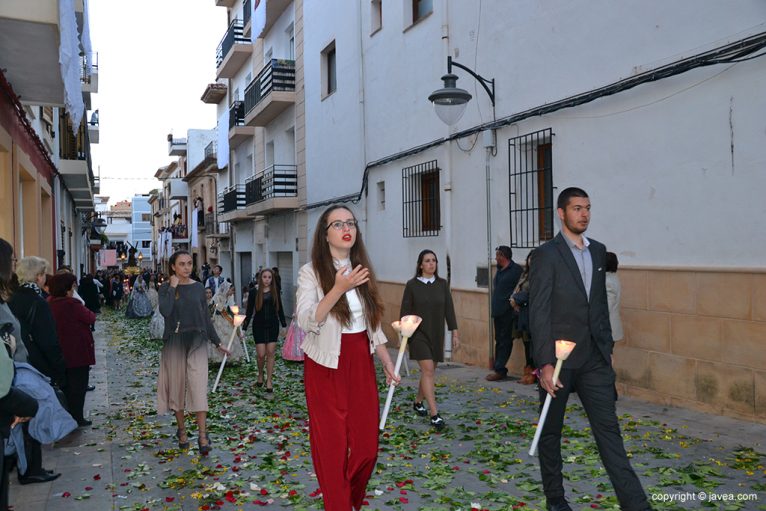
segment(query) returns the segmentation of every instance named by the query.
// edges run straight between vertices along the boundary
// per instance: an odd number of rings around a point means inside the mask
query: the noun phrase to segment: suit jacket
[[[605,284],[605,267],[606,249],[604,245],[589,238],[589,249],[593,264],[590,294],[589,299],[573,254],[560,232],[555,238],[535,250],[530,269],[530,294],[529,301],[530,325],[533,347],[533,358],[538,367],[556,363],[555,350],[555,339],[572,340],[578,344],[562,367],[572,369],[580,367],[594,352],[594,346],[603,356],[606,362],[610,363],[613,344]]]

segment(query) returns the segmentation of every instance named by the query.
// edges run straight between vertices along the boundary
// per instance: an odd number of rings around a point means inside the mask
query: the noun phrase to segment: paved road
[[[45,466],[64,473],[53,483],[19,486],[12,473],[11,501],[19,511],[112,510],[286,509],[303,510],[323,509],[308,450],[306,413],[302,391],[301,364],[278,362],[273,396],[254,388],[255,374],[252,366],[226,368],[221,391],[211,398],[210,428],[214,449],[210,456],[199,458],[193,437],[191,450],[180,451],[172,438],[175,428],[169,416],[157,416],[154,410],[159,344],[147,339],[147,321],[124,319],[108,311],[99,318],[96,338],[98,363],[91,376],[97,390],[88,394],[87,406],[95,426],[75,433],[44,451]],[[485,383],[483,369],[448,364],[437,371],[438,395],[448,427],[443,433],[435,433],[410,409],[418,379],[415,372],[397,392],[389,426],[381,439],[379,462],[367,491],[370,510],[544,510],[537,461],[526,454],[538,413],[534,388],[511,382]],[[634,466],[651,496],[672,502],[655,502],[656,509],[766,509],[766,426],[625,399],[617,405],[626,442]],[[618,509],[606,473],[602,468],[581,406],[573,401],[568,414],[563,452],[568,493],[574,509]],[[729,497],[742,500],[719,502],[711,499]]]

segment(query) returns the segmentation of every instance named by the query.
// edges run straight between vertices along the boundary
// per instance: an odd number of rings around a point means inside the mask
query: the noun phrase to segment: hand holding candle
[[[401,332],[402,337],[396,362],[394,372],[398,377],[408,339],[413,335],[422,321],[421,317],[414,315],[409,315],[401,318],[401,320],[392,323],[392,327],[396,330]],[[379,426],[380,431],[384,429],[391,404],[395,387],[395,383],[391,381],[386,401]]]
[[[236,334],[240,326],[243,322],[246,316],[234,313],[233,322],[233,326],[232,333],[226,348],[226,353],[225,353],[215,380],[212,392],[216,392],[226,361]],[[234,306],[237,310],[238,313],[238,307]]]
[[[574,342],[565,340],[558,340],[555,342],[556,350],[556,356],[557,360],[552,379],[554,388],[555,388],[563,362],[567,359],[576,345]],[[534,456],[537,450],[537,446],[539,441],[552,398],[550,392],[546,397],[536,429],[532,444],[529,450],[529,455]]]

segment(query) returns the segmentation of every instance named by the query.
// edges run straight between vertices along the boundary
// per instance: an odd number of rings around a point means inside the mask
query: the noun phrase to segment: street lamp
[[[495,121],[495,80],[484,78],[469,68],[453,60],[451,56],[447,56],[447,74],[442,76],[444,87],[431,93],[428,98],[433,104],[435,112],[444,123],[451,126],[458,122],[464,113],[468,102],[473,97],[466,90],[458,88],[456,84],[458,77],[452,73],[453,66],[467,72],[477,80],[488,94],[492,107],[493,117]],[[491,207],[490,158],[494,155],[495,145],[495,136],[494,129],[485,129],[483,133],[484,146],[486,150],[485,163],[485,180],[487,228],[486,238],[487,244],[488,312],[488,320],[490,367],[494,359],[494,343],[492,337],[492,313],[491,309],[493,288],[492,283],[492,261],[494,254],[492,247],[491,224]]]
[[[103,235],[107,226],[107,225],[106,221],[102,218],[100,217],[93,221],[92,226],[95,230],[99,236]]]
[[[138,257],[139,267],[141,264],[143,259],[143,255],[142,252],[139,252]]]

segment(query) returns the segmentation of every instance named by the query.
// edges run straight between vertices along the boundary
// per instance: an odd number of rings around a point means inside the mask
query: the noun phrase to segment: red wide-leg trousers
[[[373,358],[370,352],[370,342],[366,332],[342,335],[341,352],[337,370],[320,365],[306,356],[304,366],[304,382],[309,418],[310,445],[313,463],[323,498],[326,511],[347,511],[361,508],[366,492],[366,487],[377,460],[378,438],[379,402]]]

